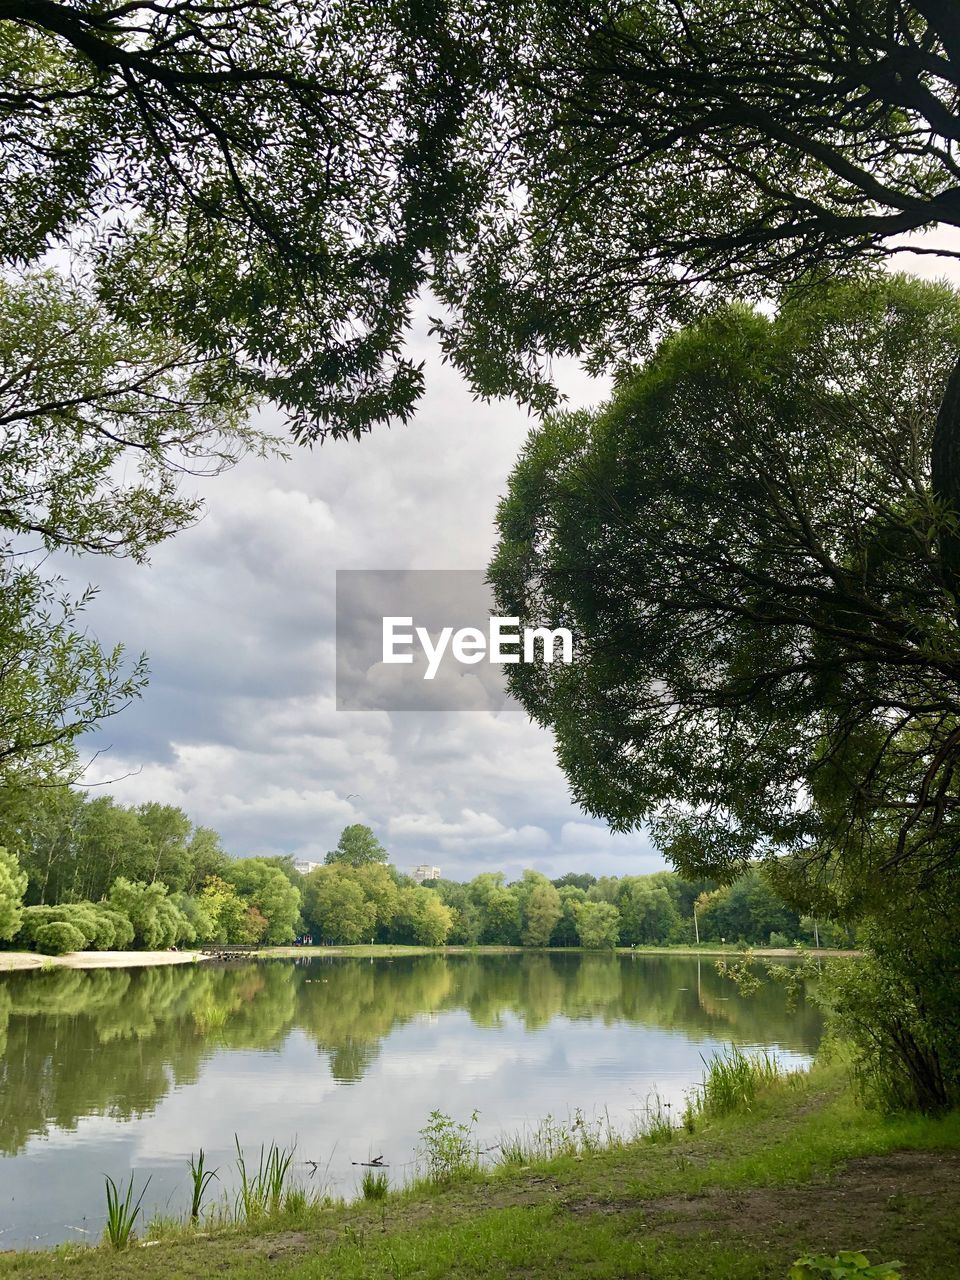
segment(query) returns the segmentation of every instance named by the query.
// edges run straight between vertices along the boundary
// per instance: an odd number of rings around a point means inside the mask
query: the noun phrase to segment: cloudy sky
[[[149,566],[87,558],[62,565],[74,585],[100,584],[100,596],[88,615],[88,628],[109,646],[118,641],[149,655],[151,680],[143,699],[84,740],[88,754],[103,750],[85,776],[125,803],[153,800],[180,805],[194,821],[220,830],[228,850],[239,855],[282,852],[321,858],[349,822],[369,823],[402,869],[427,861],[457,879],[496,869],[513,876],[529,865],[556,876],[570,869],[639,874],[664,865],[643,835],[614,836],[571,803],[549,736],[519,713],[342,711],[335,708],[335,571],[339,569],[484,569],[493,546],[495,506],[531,421],[516,405],[476,403],[456,373],[441,364],[423,329],[414,346],[428,362],[428,396],[409,426],[378,430],[360,442],[336,442],[311,451],[295,448],[290,462],[249,460],[204,486],[206,518],[156,551]],[[594,403],[605,391],[571,367],[560,378],[571,404]]]

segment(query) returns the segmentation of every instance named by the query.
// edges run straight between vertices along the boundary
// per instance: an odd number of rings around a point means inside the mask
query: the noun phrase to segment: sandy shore
[[[205,958],[202,953],[191,951],[174,952],[170,951],[90,951],[54,956],[41,955],[30,952],[0,952],[0,971],[30,970],[53,967],[61,967],[73,969],[93,969],[137,967],[191,963]]]

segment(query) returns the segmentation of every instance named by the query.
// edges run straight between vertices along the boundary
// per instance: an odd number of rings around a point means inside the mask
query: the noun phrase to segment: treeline
[[[530,869],[518,880],[508,884],[500,873],[483,873],[466,884],[445,880],[435,881],[432,890],[454,915],[448,942],[467,945],[492,944],[600,949],[618,946],[664,946],[722,942],[779,947],[813,943],[818,935],[823,946],[845,941],[829,923],[798,916],[779,899],[758,870],[750,872],[732,885],[721,887],[710,881],[691,882],[668,870],[643,876],[597,877],[587,874],[569,874],[553,881]]]
[[[285,944],[301,938],[328,944],[376,943],[588,948],[726,942],[783,946],[814,941],[818,924],[795,914],[780,900],[758,870],[728,886],[688,881],[667,870],[646,876],[602,877],[574,873],[553,881],[531,869],[509,884],[501,873],[482,873],[466,883],[443,879],[420,886],[388,862],[388,854],[369,828],[356,823],[345,830],[323,865],[302,876],[288,857],[231,858],[214,831],[196,825],[177,807],[153,803],[128,807],[65,789],[34,793],[31,807],[0,811],[0,816],[0,926],[0,938],[10,945],[55,954],[86,949],[159,949],[215,943]],[[819,921],[820,942],[838,941],[828,924]]]
[[[293,941],[302,926],[300,880],[290,858],[233,858],[224,850],[217,832],[194,824],[179,807],[154,803],[123,807],[104,797],[91,799],[66,787],[5,794],[0,809],[0,856],[0,939],[14,947],[56,954],[83,949],[164,949],[208,943],[283,943]]]

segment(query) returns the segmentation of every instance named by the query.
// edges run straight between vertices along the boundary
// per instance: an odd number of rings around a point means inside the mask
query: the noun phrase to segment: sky
[[[206,500],[203,520],[156,549],[148,566],[83,556],[58,566],[75,588],[96,582],[101,592],[87,614],[88,629],[108,647],[121,640],[132,653],[147,652],[152,678],[142,699],[80,741],[86,757],[95,756],[83,778],[93,794],[109,793],[122,803],[157,801],[181,806],[194,822],[219,830],[228,851],[238,856],[285,853],[320,861],[347,824],[371,825],[397,866],[438,865],[445,876],[462,880],[484,871],[502,871],[511,879],[530,866],[554,877],[569,871],[643,875],[666,865],[643,831],[617,835],[576,807],[554,756],[552,736],[519,712],[402,712],[337,710],[335,695],[335,576],[337,569],[485,569],[494,545],[496,505],[533,420],[512,402],[476,402],[457,372],[442,363],[423,316],[411,340],[411,352],[426,361],[426,395],[413,422],[309,450],[292,446],[290,461],[247,459],[227,474],[192,486]],[[569,362],[554,371],[570,407],[597,404],[610,388]],[[894,263],[900,269],[960,280],[960,269],[945,259],[905,254]],[[934,232],[923,240],[960,249],[957,232]],[[282,433],[280,416],[264,413],[264,426]]]
[[[292,446],[290,461],[247,459],[227,474],[189,486],[206,500],[203,520],[156,549],[148,566],[90,557],[62,561],[58,567],[75,589],[96,582],[100,594],[87,614],[87,629],[108,647],[121,640],[132,654],[147,652],[151,675],[144,697],[80,742],[83,758],[99,752],[82,779],[94,795],[108,793],[121,803],[156,801],[181,806],[194,822],[218,830],[228,851],[239,856],[285,853],[320,861],[349,823],[370,824],[401,870],[426,862],[457,880],[494,870],[513,878],[528,866],[548,873],[644,874],[665,865],[644,834],[614,835],[572,803],[548,732],[530,723],[521,711],[337,711],[335,703],[335,571],[346,569],[485,569],[495,542],[495,507],[533,419],[511,402],[478,403],[455,371],[443,365],[423,323],[415,331],[411,349],[427,362],[427,395],[409,425],[377,429],[360,441],[338,441],[309,450]],[[572,363],[557,372],[570,406],[601,401],[607,384],[589,381]],[[263,425],[280,432],[281,419],[266,412]]]

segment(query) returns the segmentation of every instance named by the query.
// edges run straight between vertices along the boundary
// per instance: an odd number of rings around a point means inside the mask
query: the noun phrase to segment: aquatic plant
[[[117,1251],[126,1248],[130,1240],[134,1224],[144,1196],[150,1182],[149,1176],[135,1202],[133,1201],[134,1187],[134,1176],[132,1173],[125,1192],[108,1175],[104,1175],[107,1203],[107,1216],[105,1232],[108,1241]]]
[[[787,1074],[783,1069],[777,1057],[766,1050],[746,1055],[739,1047],[732,1045],[728,1054],[716,1056],[708,1062],[703,1059],[706,1070],[701,1084],[700,1109],[714,1115],[723,1115],[738,1111],[748,1110],[761,1090],[783,1080]]]
[[[201,1147],[197,1160],[191,1155],[188,1165],[192,1183],[192,1194],[190,1214],[191,1220],[195,1222],[199,1219],[202,1205],[203,1196],[210,1182],[217,1178],[218,1170],[206,1170],[205,1165],[205,1158],[203,1149]]]
[[[240,1188],[236,1199],[237,1217],[250,1222],[264,1216],[268,1213],[277,1214],[281,1209],[285,1187],[296,1147],[282,1148],[272,1141],[268,1149],[261,1144],[258,1166],[255,1173],[248,1170],[238,1136],[234,1134],[237,1153],[237,1167],[240,1178]]]
[[[389,1187],[389,1179],[386,1171],[370,1168],[365,1168],[361,1178],[361,1189],[364,1200],[377,1201],[384,1199],[388,1193]]]

